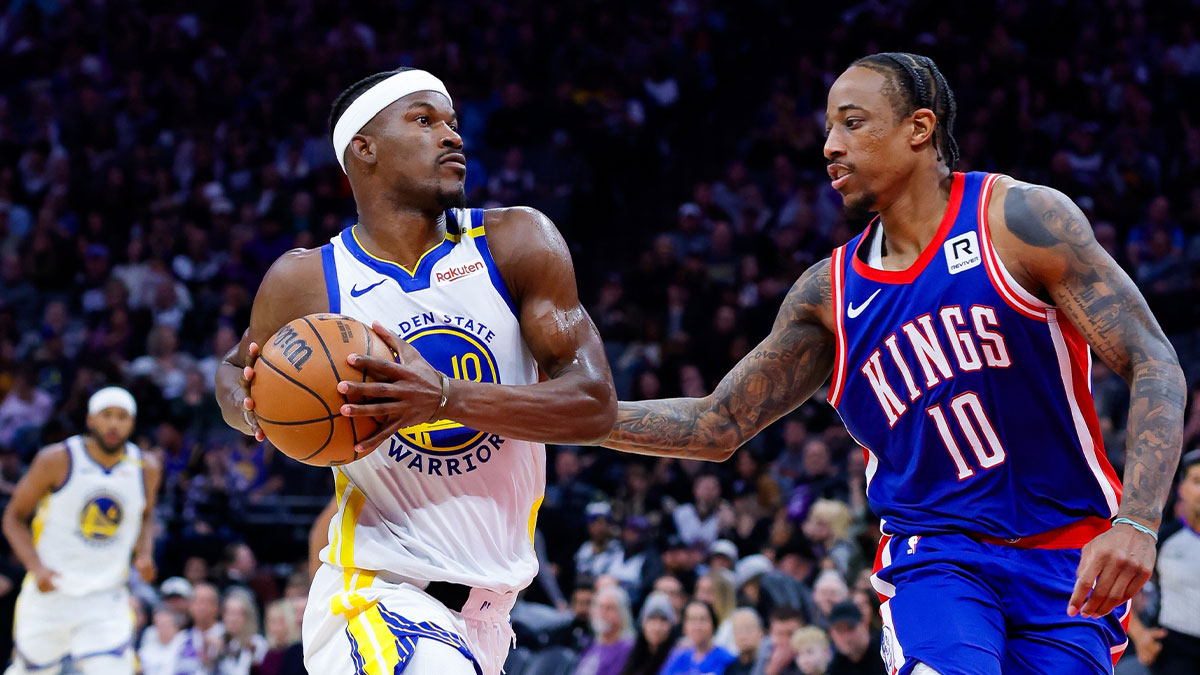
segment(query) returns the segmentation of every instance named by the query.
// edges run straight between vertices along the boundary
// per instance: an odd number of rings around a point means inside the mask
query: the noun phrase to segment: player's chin
[[[439,187],[436,195],[439,206],[444,209],[455,208],[465,208],[466,204],[465,183],[460,179],[455,181],[442,181]]]
[[[865,191],[847,192],[843,192],[843,213],[846,219],[852,221],[862,220],[874,211],[874,207],[877,200],[876,194],[870,191]]]

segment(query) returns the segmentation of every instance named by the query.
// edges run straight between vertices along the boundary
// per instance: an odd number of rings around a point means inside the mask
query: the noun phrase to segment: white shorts
[[[303,621],[303,644],[306,669],[324,675],[372,675],[376,673],[415,675],[499,675],[514,637],[508,617],[516,598],[516,592],[504,594],[473,588],[462,611],[453,611],[418,587],[419,582],[396,579],[387,580],[360,573],[348,574],[328,564],[322,564],[312,583]]]
[[[23,587],[17,600],[14,618],[15,653],[12,666],[7,673],[57,673],[68,660],[83,673],[133,673],[133,618],[128,590],[124,587],[80,596],[67,595],[59,591],[41,593],[31,582]]]

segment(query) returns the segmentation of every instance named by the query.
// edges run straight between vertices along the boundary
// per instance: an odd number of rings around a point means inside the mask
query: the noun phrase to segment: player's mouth
[[[443,166],[449,167],[465,176],[467,168],[465,156],[461,153],[453,152],[442,156],[438,161]]]
[[[827,172],[831,179],[831,187],[837,191],[848,182],[849,177],[854,171],[850,168],[841,164],[830,164],[827,168]]]

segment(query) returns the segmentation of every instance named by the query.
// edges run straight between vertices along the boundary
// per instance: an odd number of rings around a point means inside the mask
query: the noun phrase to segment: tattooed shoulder
[[[1093,238],[1091,227],[1080,209],[1063,193],[1048,187],[1023,183],[1015,183],[1006,192],[1003,205],[1004,221],[1009,232],[1026,244],[1038,248],[1047,248],[1060,244],[1066,244],[1074,248],[1087,245]]]
[[[827,258],[809,267],[793,285],[784,300],[776,321],[776,328],[783,322],[804,322],[829,324],[827,318],[832,316],[832,297],[831,260]]]

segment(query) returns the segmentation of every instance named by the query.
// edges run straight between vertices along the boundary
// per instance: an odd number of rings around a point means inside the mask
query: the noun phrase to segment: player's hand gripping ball
[[[334,314],[312,314],[293,321],[277,331],[264,346],[255,364],[251,390],[257,422],[272,444],[289,457],[310,465],[330,466],[348,463],[363,456],[355,453],[355,445],[373,434],[379,425],[373,417],[344,417],[339,411],[343,404],[362,402],[338,392],[337,386],[342,380],[368,382],[368,376],[346,364],[350,353],[387,358],[392,356],[388,347],[367,325],[346,316]]]

